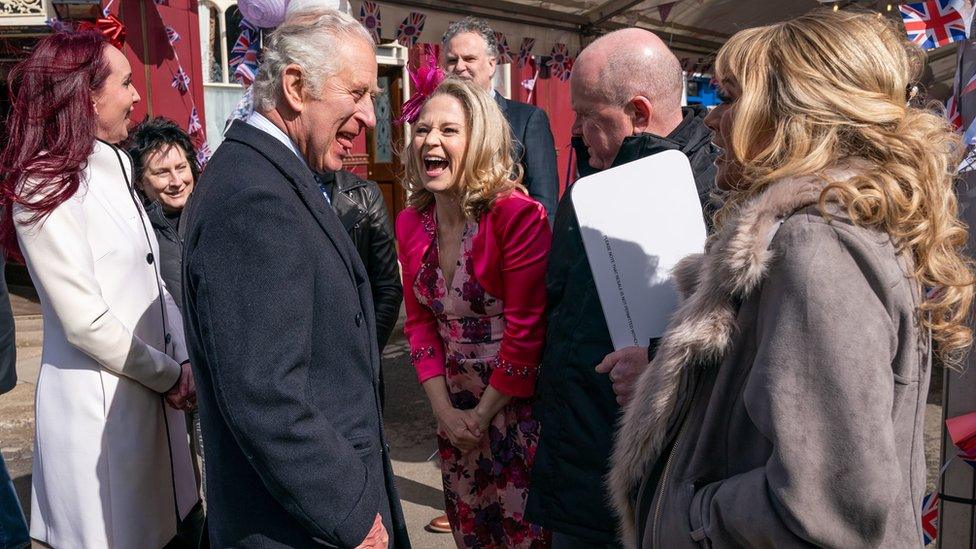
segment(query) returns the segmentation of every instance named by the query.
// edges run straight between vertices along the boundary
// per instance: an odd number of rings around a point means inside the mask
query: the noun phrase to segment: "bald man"
[[[557,210],[547,277],[548,299],[548,331],[537,391],[536,417],[542,422],[541,437],[532,474],[527,511],[528,519],[554,531],[553,549],[617,547],[615,517],[609,507],[604,481],[608,468],[615,422],[621,405],[628,398],[633,381],[649,361],[648,347],[632,347],[615,353],[583,246],[570,193],[565,193]],[[703,125],[704,110],[681,107],[683,75],[677,58],[655,34],[639,29],[624,29],[601,37],[585,48],[577,59],[571,77],[572,104],[576,115],[573,138],[580,175],[586,175],[667,150],[678,150],[689,156],[706,218],[710,219],[713,208],[708,199],[714,186],[716,148],[711,142],[711,132]],[[671,183],[648,176],[647,185],[663,185]]]

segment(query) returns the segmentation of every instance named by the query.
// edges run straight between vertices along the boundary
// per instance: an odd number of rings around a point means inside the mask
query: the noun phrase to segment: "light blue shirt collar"
[[[305,163],[305,160],[297,147],[290,137],[268,119],[255,110],[245,121],[249,125],[263,131],[280,141]]]

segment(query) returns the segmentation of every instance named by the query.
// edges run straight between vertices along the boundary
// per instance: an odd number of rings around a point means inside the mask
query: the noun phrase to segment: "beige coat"
[[[131,174],[129,158],[104,143],[96,142],[77,193],[36,226],[17,225],[18,239],[42,305],[44,320],[42,362],[36,389],[36,431],[32,486],[31,536],[57,548],[102,548],[161,547],[174,536],[179,513],[182,518],[198,499],[183,414],[165,406],[161,394],[175,384],[186,353],[180,314],[157,274],[158,245],[141,205],[134,201],[122,168]],[[24,220],[26,212],[15,207],[15,219]]]
[[[687,258],[676,270],[677,283],[686,297],[673,318],[655,358],[639,380],[635,396],[627,406],[618,431],[609,480],[617,510],[622,518],[625,544],[651,548],[730,547],[920,547],[919,505],[926,485],[922,438],[923,414],[930,373],[929,342],[917,321],[920,288],[909,276],[909,260],[897,253],[888,235],[852,225],[835,206],[827,220],[814,205],[826,182],[815,178],[780,181],[741,209],[711,241],[706,254]],[[849,174],[837,171],[828,176],[840,180]]]

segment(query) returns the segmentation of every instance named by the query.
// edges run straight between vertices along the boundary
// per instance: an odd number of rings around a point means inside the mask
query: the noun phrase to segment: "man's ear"
[[[285,105],[291,110],[296,113],[300,113],[304,110],[305,102],[305,98],[306,76],[300,66],[296,64],[289,64],[283,69],[281,78],[282,94],[282,99]]]
[[[490,77],[494,77],[497,65],[497,57],[489,57],[490,73]]]
[[[653,106],[650,100],[643,96],[638,95],[631,99],[627,106],[628,114],[630,115],[635,135],[647,132],[650,125],[653,114]]]

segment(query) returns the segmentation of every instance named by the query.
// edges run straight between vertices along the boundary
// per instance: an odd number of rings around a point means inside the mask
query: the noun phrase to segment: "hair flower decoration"
[[[403,103],[401,114],[395,121],[399,124],[415,122],[418,117],[423,106],[445,78],[445,73],[437,65],[433,56],[429,54],[416,70],[408,69],[413,92],[410,99]]]

